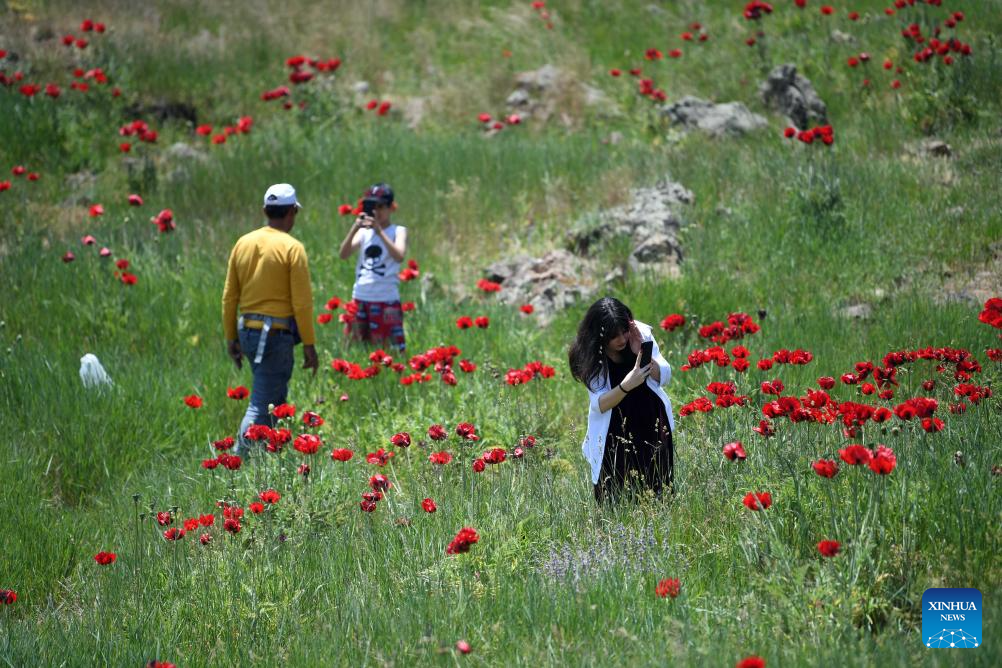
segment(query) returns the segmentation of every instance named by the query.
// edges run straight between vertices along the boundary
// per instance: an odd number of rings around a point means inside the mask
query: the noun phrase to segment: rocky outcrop
[[[501,284],[502,288],[498,295],[500,302],[513,305],[532,304],[538,317],[545,324],[559,311],[594,294],[605,285],[624,276],[622,267],[615,267],[610,271],[594,257],[601,249],[614,240],[626,239],[633,249],[625,262],[633,272],[650,272],[659,277],[677,276],[682,255],[677,236],[678,231],[684,223],[679,211],[694,201],[693,193],[676,182],[665,180],[652,187],[634,189],[627,204],[588,216],[568,233],[567,248],[551,251],[540,257],[521,255],[492,264],[484,271],[487,279]]]
[[[784,64],[773,69],[768,76],[767,80],[760,85],[759,94],[762,101],[766,106],[786,116],[796,128],[803,130],[815,125],[827,125],[827,108],[808,79],[798,73],[795,64]]]
[[[738,136],[767,126],[767,120],[763,117],[753,113],[742,103],[736,102],[717,104],[687,95],[679,101],[662,107],[661,113],[668,117],[673,124],[680,125],[690,129],[697,129],[715,137]]]

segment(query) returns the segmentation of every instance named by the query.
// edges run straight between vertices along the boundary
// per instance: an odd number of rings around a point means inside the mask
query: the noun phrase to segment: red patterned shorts
[[[400,302],[369,302],[358,300],[353,301],[358,307],[353,317],[346,325],[345,332],[351,339],[372,342],[378,342],[389,341],[401,351],[406,349],[402,310]]]

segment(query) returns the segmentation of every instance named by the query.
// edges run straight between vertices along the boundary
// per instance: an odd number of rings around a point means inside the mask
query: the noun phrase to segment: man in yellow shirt
[[[242,369],[242,358],[246,353],[253,373],[253,384],[249,405],[240,427],[240,451],[246,452],[249,443],[243,436],[252,424],[275,424],[268,405],[285,403],[294,363],[293,350],[296,343],[303,341],[304,369],[312,369],[315,377],[318,367],[313,321],[313,303],[307,255],[303,245],[289,234],[301,207],[294,188],[288,184],[275,184],[264,195],[264,211],[268,224],[243,236],[236,243],[230,255],[222,302],[223,325],[229,353],[238,369]]]

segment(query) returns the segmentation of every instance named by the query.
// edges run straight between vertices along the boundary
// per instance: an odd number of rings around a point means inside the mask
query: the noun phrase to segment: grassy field
[[[771,665],[998,665],[1000,479],[1002,422],[995,396],[955,413],[955,364],[920,359],[900,367],[895,397],[883,400],[837,380],[859,363],[929,347],[969,350],[982,367],[968,382],[995,388],[1001,369],[985,352],[1000,345],[996,330],[977,321],[982,303],[956,298],[953,287],[988,264],[1002,231],[998,194],[1002,171],[1002,2],[984,0],[884,11],[888,4],[863,0],[829,15],[782,0],[757,23],[742,19],[743,2],[547,2],[376,1],[361,3],[48,2],[0,1],[0,72],[24,74],[0,95],[0,208],[0,441],[5,484],[0,485],[0,589],[17,591],[17,602],[0,606],[0,665],[143,665],[152,658],[178,665],[730,665],[754,655]],[[324,447],[309,457],[291,448],[250,459],[237,471],[202,469],[215,440],[235,434],[246,403],[227,398],[227,388],[251,382],[227,359],[218,317],[226,257],[236,237],[260,223],[259,198],[270,182],[291,181],[306,206],[293,231],[309,251],[317,313],[331,296],[350,297],[353,266],[335,255],[350,220],[336,210],[378,179],[392,183],[424,281],[406,284],[408,356],[452,344],[479,367],[450,386],[439,380],[404,387],[391,369],[355,382],[329,368],[336,357],[367,366],[369,350],[345,345],[336,322],[318,327],[322,370],[315,380],[297,371],[291,387],[292,434],[318,433]],[[574,222],[666,176],[696,193],[681,235],[685,260],[675,281],[629,275],[608,288],[654,330],[673,372],[677,495],[596,508],[580,446],[586,419],[586,392],[570,378],[565,354],[587,302],[561,314],[547,327],[473,287],[492,260],[559,247]],[[914,419],[869,423],[850,439],[841,425],[775,419],[772,439],[753,432],[769,399],[759,384],[779,377],[788,396],[803,397],[822,375],[836,378],[832,399],[893,408],[911,397],[934,396],[945,429],[927,434]],[[741,102],[770,119],[768,130],[718,141],[666,127],[630,76],[610,77],[608,69],[642,67],[674,101],[685,95]],[[549,122],[528,118],[485,139],[476,115],[502,116],[514,74],[550,63],[603,91],[616,110],[602,112],[568,93]],[[782,138],[784,120],[762,108],[755,90],[772,65],[794,61],[827,101],[836,142],[828,148]],[[924,648],[921,597],[928,587],[977,587],[984,593],[984,646],[959,655]],[[735,342],[750,349],[748,372],[710,364],[684,371],[690,352],[713,345],[696,330],[733,312],[750,313],[762,331]],[[952,64],[914,62],[900,31],[915,20],[926,33],[956,10],[965,12],[956,33],[973,51]],[[893,448],[898,464],[888,476],[843,463],[836,478],[819,478],[810,465],[852,443]],[[298,54],[343,60],[337,71],[295,88],[291,111],[258,96],[288,81],[285,59]],[[679,417],[679,408],[730,379],[749,405]],[[79,357],[96,353],[115,381],[110,389],[85,392],[78,377]],[[214,512],[215,523],[168,542],[154,514],[174,510],[176,522]],[[509,387],[503,375],[536,359],[555,368],[555,377]],[[929,135],[951,144],[950,159],[910,158],[904,146]],[[755,361],[798,347],[813,352],[813,362],[758,370]],[[160,120],[140,107],[165,102],[190,104],[198,120]],[[217,146],[194,127],[211,123],[214,135],[247,114],[254,128]],[[372,514],[358,507],[376,472],[393,482]],[[446,546],[463,526],[481,535],[467,554],[446,555]],[[109,83],[71,90],[75,68],[105,70]],[[137,117],[158,130],[155,144],[118,134]],[[246,509],[239,534],[225,532],[220,500]],[[471,463],[493,447],[507,448],[508,460],[476,474]],[[773,506],[754,513],[741,502],[750,491],[771,491]],[[178,229],[161,235],[148,219],[171,208]],[[59,98],[19,93],[23,83],[60,85]],[[743,463],[722,458],[722,445],[739,439],[749,454]],[[248,506],[267,488],[283,497],[257,515]],[[839,309],[862,301],[873,308],[866,320],[846,319]],[[456,329],[461,315],[490,316],[489,329]],[[116,259],[127,259],[138,283],[126,286],[114,275]],[[655,326],[668,313],[685,314],[687,325],[669,333]],[[645,61],[647,48],[683,49],[682,58]],[[481,441],[464,441],[453,432],[460,422],[474,423]],[[655,595],[664,578],[680,579],[678,598]],[[679,38],[697,20],[710,37],[705,43]],[[404,111],[423,98],[425,117],[412,128]],[[365,462],[379,447],[395,451],[385,468]],[[369,98],[394,102],[385,117],[364,109]],[[169,155],[178,141],[194,146],[204,158]],[[439,444],[425,436],[430,425],[443,424],[450,437]],[[821,539],[842,543],[834,559],[818,555]],[[389,438],[405,430],[414,438],[410,448],[393,448]],[[108,24],[106,33],[80,32],[86,18]],[[624,262],[616,245],[599,258],[610,267]],[[60,43],[67,33],[88,38],[85,50]],[[303,411],[320,413],[324,426],[302,427]],[[527,434],[537,439],[520,459],[512,451]],[[433,467],[427,456],[444,449],[454,461]],[[331,461],[334,447],[354,450],[350,462]],[[851,69],[846,59],[864,50],[871,62]],[[115,564],[94,563],[100,550],[117,553]],[[7,176],[16,164],[41,176]],[[192,393],[205,400],[198,410],[183,404]]]

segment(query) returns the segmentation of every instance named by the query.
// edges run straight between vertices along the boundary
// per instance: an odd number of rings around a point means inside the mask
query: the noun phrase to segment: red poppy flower
[[[128,203],[132,206],[143,206],[143,200],[140,195],[134,194],[130,194],[128,197]]]
[[[945,426],[942,420],[938,418],[922,418],[921,425],[924,431],[928,433],[935,433],[943,430],[944,426]]]
[[[609,70],[609,75],[613,77],[620,77],[622,73],[623,72],[619,69],[617,68],[613,68]]]
[[[832,540],[822,540],[817,544],[817,548],[820,554],[830,558],[836,556],[840,550],[840,543]]]
[[[390,440],[393,445],[399,447],[409,447],[411,444],[411,438],[408,432],[400,432],[392,436]]]
[[[479,279],[477,282],[476,287],[480,290],[487,293],[496,292],[500,291],[501,287],[500,283],[493,282],[486,279]]]
[[[13,590],[0,590],[0,603],[8,605],[13,605],[17,600],[17,593]]]
[[[771,492],[750,492],[743,498],[743,504],[751,510],[756,511],[763,509],[768,509],[772,504]]]
[[[493,117],[488,113],[484,112],[478,115],[478,121],[483,124],[490,123]]]
[[[655,48],[650,48],[645,51],[644,58],[649,61],[659,60],[663,58],[663,55],[661,51]]]
[[[224,530],[230,533],[235,534],[239,533],[242,527],[239,520],[235,518],[229,518],[224,520]]]
[[[259,493],[259,497],[262,502],[269,504],[273,504],[278,502],[281,498],[280,493],[273,489],[268,489]]]
[[[265,507],[262,503],[258,502],[251,502],[248,507],[250,511],[254,514],[260,514],[264,512]]]
[[[768,438],[776,434],[771,424],[768,420],[762,419],[757,427],[753,427],[753,431],[758,432],[762,437]]]
[[[740,441],[725,444],[723,447],[723,454],[727,459],[732,461],[737,460],[744,461],[746,458],[746,454]]]
[[[242,462],[242,458],[237,455],[229,455],[225,454],[219,456],[219,461],[226,469],[233,471],[240,469]]]
[[[776,379],[772,381],[766,381],[761,383],[761,390],[763,394],[770,394],[779,396],[785,388],[784,385],[780,379]]]
[[[430,498],[425,498],[421,503],[422,508],[428,513],[433,513],[437,511],[437,507],[434,501]]]
[[[281,419],[286,418],[290,418],[295,416],[296,409],[294,405],[285,403],[277,406],[273,409],[272,414],[277,418]]]
[[[184,402],[187,406],[193,409],[197,409],[203,406],[203,402],[202,398],[197,395],[192,394],[185,397]]]
[[[375,491],[379,491],[379,492],[388,490],[392,485],[389,479],[383,474],[376,474],[370,477],[369,482],[370,487]]]
[[[199,540],[202,545],[207,545],[211,542],[212,538],[211,534],[207,533],[200,534]]]
[[[367,454],[366,459],[367,463],[377,465],[381,467],[386,465],[391,457],[395,456],[395,453],[391,451],[385,451],[382,447],[374,453]]]
[[[757,368],[763,371],[772,369],[774,364],[774,360],[770,358],[763,358],[757,361]]]
[[[353,458],[354,453],[352,450],[344,448],[340,448],[332,450],[331,456],[332,460],[343,462],[346,462]],[[370,461],[369,463],[374,463]]]
[[[194,531],[199,527],[199,523],[197,518],[188,518],[183,521],[183,526],[186,532]]]
[[[855,465],[868,464],[872,458],[872,452],[860,444],[853,444],[839,450],[841,460],[850,465]]]
[[[173,216],[172,210],[168,209],[164,209],[151,219],[152,224],[156,224],[160,233],[167,233],[173,231],[176,227]]]
[[[209,459],[206,459],[201,462],[202,467],[208,470],[213,470],[218,467],[219,463],[220,463],[218,458],[213,458]]]
[[[241,385],[234,388],[228,388],[227,392],[227,396],[232,399],[237,400],[242,400],[248,398],[250,393],[247,387]]]
[[[185,530],[177,527],[172,527],[163,532],[164,538],[169,541],[176,541],[182,539],[185,534]]]
[[[317,413],[310,411],[305,411],[302,418],[302,423],[307,426],[312,427],[317,427],[322,426],[325,422],[323,418]]]
[[[825,5],[820,8],[821,15],[832,15],[834,12],[834,8],[828,5]]]
[[[322,325],[327,324],[331,322],[333,318],[332,314],[328,313],[320,313],[316,319],[317,323]]]
[[[458,424],[456,428],[456,434],[462,438],[473,441],[479,440],[479,436],[475,435],[475,426],[470,423],[464,422]]]
[[[98,204],[95,204],[90,207],[89,212],[90,217],[98,217],[104,214],[104,209],[102,205]]]
[[[122,283],[126,285],[137,285],[138,277],[134,274],[123,272],[119,278]]]
[[[660,323],[661,328],[666,331],[672,331],[684,325],[686,321],[684,316],[680,314],[670,314],[665,316]]]
[[[473,463],[472,468],[475,473],[480,473],[484,471],[486,467],[486,465],[482,458],[477,458]]]
[[[471,646],[467,641],[463,640],[458,640],[455,646],[458,651],[463,654],[469,654],[472,650]]]
[[[677,597],[680,592],[680,583],[678,579],[662,579],[657,583],[655,591],[656,595],[661,598],[669,597],[673,599]]]
[[[296,438],[293,444],[294,449],[304,454],[311,455],[315,454],[319,449],[322,444],[322,442],[319,436],[310,434],[302,434]]]
[[[198,521],[200,526],[212,526],[215,521],[215,515],[211,514],[204,514],[199,516]]]
[[[478,316],[474,321],[474,323],[478,328],[485,329],[489,327],[489,318],[486,316]]]
[[[520,115],[516,114],[510,114],[504,121],[509,125],[519,125],[522,120]]]
[[[391,102],[387,101],[383,101],[383,102],[379,104],[377,111],[377,115],[381,116],[385,116],[389,112],[391,108]]]
[[[451,555],[468,552],[471,546],[479,541],[479,536],[475,529],[467,527],[463,527],[455,536],[446,549],[446,553]]]
[[[474,324],[472,319],[468,316],[462,316],[456,320],[456,324],[457,328],[463,330],[471,328]]]
[[[504,462],[507,454],[504,448],[492,448],[492,449],[484,453],[481,458],[485,464],[499,464]]]
[[[447,439],[447,433],[442,425],[438,424],[434,424],[428,428],[428,436],[433,440],[439,441]]]
[[[125,153],[130,152],[132,147],[131,143],[127,142],[123,142],[119,144],[119,148],[120,152]]]
[[[833,478],[838,472],[839,468],[837,462],[833,460],[827,460],[821,459],[812,463],[812,467],[817,474],[818,475],[825,478]]]
[[[676,49],[671,50],[668,55],[672,58],[677,58],[681,57],[683,53],[681,49],[676,48]]]
[[[896,465],[896,457],[893,450],[883,445],[878,445],[874,451],[871,459],[868,464],[872,471],[880,475],[886,475],[892,472]]]
[[[765,668],[766,665],[765,660],[757,656],[750,656],[743,659],[736,664],[736,668]]]
[[[114,563],[117,558],[117,554],[109,552],[101,551],[94,556],[94,560],[100,565],[108,565]]]

